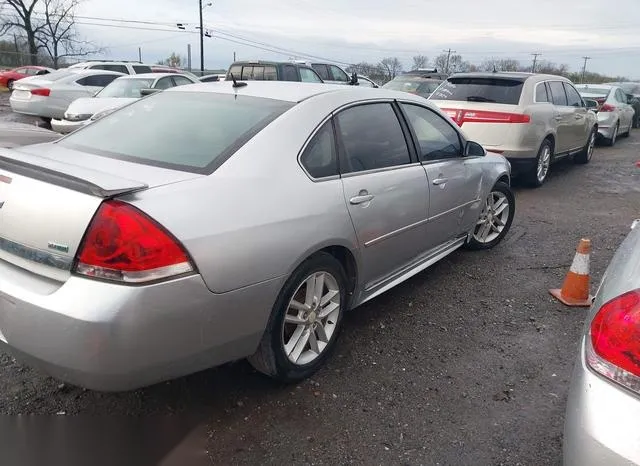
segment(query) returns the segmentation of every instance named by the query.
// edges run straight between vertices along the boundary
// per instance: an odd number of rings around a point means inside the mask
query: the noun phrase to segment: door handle
[[[561,116],[555,116],[554,119],[558,121],[560,121],[564,118]]]
[[[358,195],[351,198],[349,202],[353,205],[357,205],[369,202],[374,199],[375,195],[369,194],[367,190],[361,190]]]
[[[448,180],[447,178],[437,178],[432,181],[433,186],[434,185],[442,185],[449,181]]]
[[[582,116],[584,115],[578,114],[576,114],[574,118],[578,120],[581,119],[585,118]]]

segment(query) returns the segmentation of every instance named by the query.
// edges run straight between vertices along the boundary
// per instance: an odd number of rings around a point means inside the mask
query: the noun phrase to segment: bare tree
[[[15,29],[22,32],[26,36],[26,40],[30,57],[30,65],[36,65],[38,61],[38,42],[37,37],[39,32],[43,29],[44,25],[34,17],[34,9],[40,0],[2,0],[0,3],[0,11],[5,7],[10,7],[5,9],[13,12],[7,14],[3,13],[3,17],[0,21],[0,36],[10,30]]]
[[[454,72],[464,72],[469,71],[476,68],[468,62],[463,60],[462,56],[457,54],[453,54],[449,56],[445,52],[445,54],[438,55],[434,61],[435,66],[439,71],[447,73]]]
[[[480,68],[484,71],[493,71],[493,70],[506,72],[507,71],[518,71],[521,67],[520,63],[518,60],[510,58],[502,59],[491,58],[485,60],[481,63]]]
[[[417,55],[413,57],[413,61],[412,70],[416,70],[425,68],[428,64],[428,57],[423,55]]]
[[[178,54],[174,52],[172,52],[170,56],[167,59],[158,61],[158,65],[163,65],[175,68],[181,68],[182,65],[184,61],[183,57]]]
[[[403,68],[402,64],[397,57],[388,57],[381,60],[380,64],[385,71],[387,75],[389,80],[395,78],[398,74],[402,72]]]
[[[368,77],[374,81],[378,83],[384,83],[389,80],[387,72],[385,68],[380,64],[375,64],[364,62],[362,62],[357,64],[351,65],[345,69],[350,74],[354,72],[360,75],[364,75]]]
[[[91,47],[89,43],[78,38],[75,28],[75,22],[74,11],[82,0],[41,0],[44,7],[44,22],[42,28],[37,36],[37,40],[41,48],[43,48],[52,59],[54,68],[58,68],[61,59],[72,57],[85,56],[98,51]]]

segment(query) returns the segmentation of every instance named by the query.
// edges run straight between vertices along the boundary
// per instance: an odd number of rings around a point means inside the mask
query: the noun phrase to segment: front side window
[[[295,66],[291,65],[284,65],[283,68],[283,75],[282,80],[285,81],[299,81],[297,71]]]
[[[580,95],[573,86],[565,82],[564,86],[567,98],[568,105],[575,107],[583,107],[583,103],[582,99]]]
[[[461,156],[462,148],[458,133],[445,119],[428,109],[415,105],[402,103],[402,106],[413,129],[420,147],[420,160],[424,162],[458,157]]]
[[[390,103],[377,103],[357,106],[344,110],[337,115],[338,133],[340,140],[342,154],[341,173],[365,171],[403,165],[411,163],[409,151],[400,123]]]
[[[326,80],[331,80],[329,73],[329,71],[327,65],[323,64],[313,64],[312,66],[315,71],[317,72],[321,79]]]
[[[176,86],[187,85],[187,84],[191,84],[194,82],[183,76],[177,75],[172,77]]]
[[[175,86],[174,85],[174,84],[171,77],[165,77],[158,80],[154,87],[156,89],[165,90],[163,89],[168,89]]]
[[[117,79],[115,80],[98,93],[96,97],[101,98],[109,98],[113,97],[118,98],[140,98],[141,96],[140,90],[143,89],[148,88],[152,85],[153,81],[152,79],[127,79]]]
[[[310,175],[314,178],[320,178],[338,175],[337,159],[333,127],[330,120],[323,125],[323,126],[312,138],[301,157],[301,163]]]
[[[322,81],[319,77],[312,69],[306,68],[301,67],[299,70],[301,79],[302,82],[306,82],[321,83]]]
[[[548,83],[549,89],[551,93],[552,101],[554,105],[563,106],[567,106],[568,104],[567,97],[564,88],[563,83],[559,81],[552,81]]]
[[[347,74],[342,70],[338,67],[334,65],[331,65],[330,68],[331,75],[331,79],[335,81],[348,82],[349,78]]]
[[[104,117],[59,141],[62,146],[75,148],[95,155],[142,164],[200,173],[211,173],[217,164],[225,160],[277,117],[293,106],[290,102],[248,96],[182,91],[176,92],[159,93],[136,102]]]

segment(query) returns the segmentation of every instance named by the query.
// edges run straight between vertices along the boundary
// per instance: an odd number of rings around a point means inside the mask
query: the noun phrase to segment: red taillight
[[[599,373],[633,390],[640,391],[640,289],[624,294],[608,302],[601,307],[591,323],[590,330],[590,343],[587,347],[587,358],[590,366]]]
[[[606,103],[602,105],[601,106],[599,110],[601,112],[612,112],[616,110],[616,107],[610,104],[606,104]]]
[[[47,88],[38,88],[34,89],[30,89],[32,90],[30,91],[32,95],[44,96],[46,97],[50,95],[51,90]]]
[[[77,257],[76,273],[88,276],[124,282],[138,283],[165,278],[190,272],[194,270],[188,255],[178,241],[152,219],[131,205],[118,201],[106,201],[99,208],[89,226]]]
[[[469,110],[444,109],[442,110],[449,116],[461,127],[465,122],[474,123],[529,123],[531,120],[530,115],[526,114],[504,112]]]

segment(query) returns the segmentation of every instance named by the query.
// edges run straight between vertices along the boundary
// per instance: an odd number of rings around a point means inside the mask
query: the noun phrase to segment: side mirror
[[[486,151],[482,145],[473,141],[468,141],[465,146],[464,155],[466,157],[482,157],[486,156]]]
[[[160,89],[146,88],[140,90],[140,94],[142,97],[154,94],[155,93],[160,91]]]
[[[592,99],[583,99],[585,103],[587,109],[593,110],[596,111],[599,105],[597,101]]]

